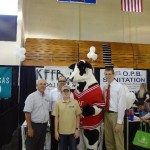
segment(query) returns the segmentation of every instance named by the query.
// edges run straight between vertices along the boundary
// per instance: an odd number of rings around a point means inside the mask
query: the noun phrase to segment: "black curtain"
[[[0,150],[1,150],[2,146],[8,144],[11,140],[13,133],[24,121],[25,120],[23,110],[24,106],[24,102],[27,96],[31,93],[36,90],[36,84],[35,67],[23,66],[20,67],[20,85],[19,87],[18,81],[19,67],[17,66],[11,66],[12,68],[12,94],[11,98],[7,99],[0,99]],[[21,149],[21,146],[18,147]],[[6,66],[4,67],[8,67],[10,66]],[[18,142],[21,143],[21,141]],[[20,93],[19,95],[17,94]]]
[[[100,69],[105,69],[103,68],[95,68],[94,71],[94,75],[99,84],[100,84]]]
[[[36,90],[36,80],[35,67],[27,66],[22,66],[20,70],[21,77],[20,78],[20,97],[19,104],[20,102],[19,107],[20,105],[19,110],[19,124],[22,124],[23,123],[25,119],[23,111],[24,105],[25,99],[26,101],[27,96]]]
[[[8,67],[12,67],[12,87],[11,98],[5,99],[0,99],[0,148],[1,150],[1,146],[8,143],[10,141],[13,131],[17,128],[18,124],[18,101],[17,103],[18,96],[18,67],[16,66],[6,66]],[[1,67],[3,67],[2,65]]]
[[[148,90],[150,93],[150,70],[147,70],[147,84]]]

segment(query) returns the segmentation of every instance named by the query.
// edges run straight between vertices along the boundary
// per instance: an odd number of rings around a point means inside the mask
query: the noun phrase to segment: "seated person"
[[[141,83],[140,86],[139,90],[135,93],[136,97],[137,100],[140,101],[147,102],[150,98],[150,93],[148,92],[147,85],[146,83]],[[141,117],[147,114],[147,112],[139,110],[138,109],[139,115],[139,117]]]
[[[137,101],[136,100],[135,104],[138,108],[140,110],[146,112],[146,114],[144,116],[140,117],[141,120],[146,123],[149,123],[149,133],[150,131],[150,103],[145,102],[141,100]]]
[[[148,113],[144,116],[140,118],[143,122],[148,123],[150,124],[150,112]]]

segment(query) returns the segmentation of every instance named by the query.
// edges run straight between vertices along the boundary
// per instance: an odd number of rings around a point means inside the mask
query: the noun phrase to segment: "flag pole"
[[[19,117],[20,112],[19,114],[20,108],[20,81],[21,67],[21,61],[19,59],[19,64],[18,77],[18,127],[20,125],[19,121],[20,123],[20,118],[19,120],[20,116]]]

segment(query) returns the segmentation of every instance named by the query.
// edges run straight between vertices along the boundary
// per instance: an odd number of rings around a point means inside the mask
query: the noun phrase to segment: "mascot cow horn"
[[[103,141],[99,141],[100,137],[100,128],[101,124],[103,121],[103,114],[102,109],[105,106],[103,98],[101,89],[94,75],[93,76],[92,68],[91,64],[86,61],[82,60],[77,63],[78,64],[73,64],[68,67],[73,70],[69,78],[74,83],[78,85],[74,91],[74,97],[78,102],[82,110],[82,114],[80,118],[80,127],[81,131],[80,142],[78,146],[78,150],[80,149],[81,150],[88,149],[97,150],[98,148],[98,144]],[[83,142],[82,144],[80,143]]]

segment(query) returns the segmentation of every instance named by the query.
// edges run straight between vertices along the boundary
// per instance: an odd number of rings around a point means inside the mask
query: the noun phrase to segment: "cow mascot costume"
[[[68,67],[73,70],[70,76],[70,80],[77,85],[75,90],[74,91],[74,97],[78,102],[82,110],[82,114],[80,118],[80,141],[77,147],[78,150],[98,150],[99,145],[102,140],[103,139],[100,140],[102,133],[100,129],[101,125],[103,121],[103,113],[102,109],[103,109],[105,104],[104,103],[101,89],[94,75],[93,76],[92,68],[91,64],[86,61],[82,60],[76,64],[72,64],[72,65]]]

